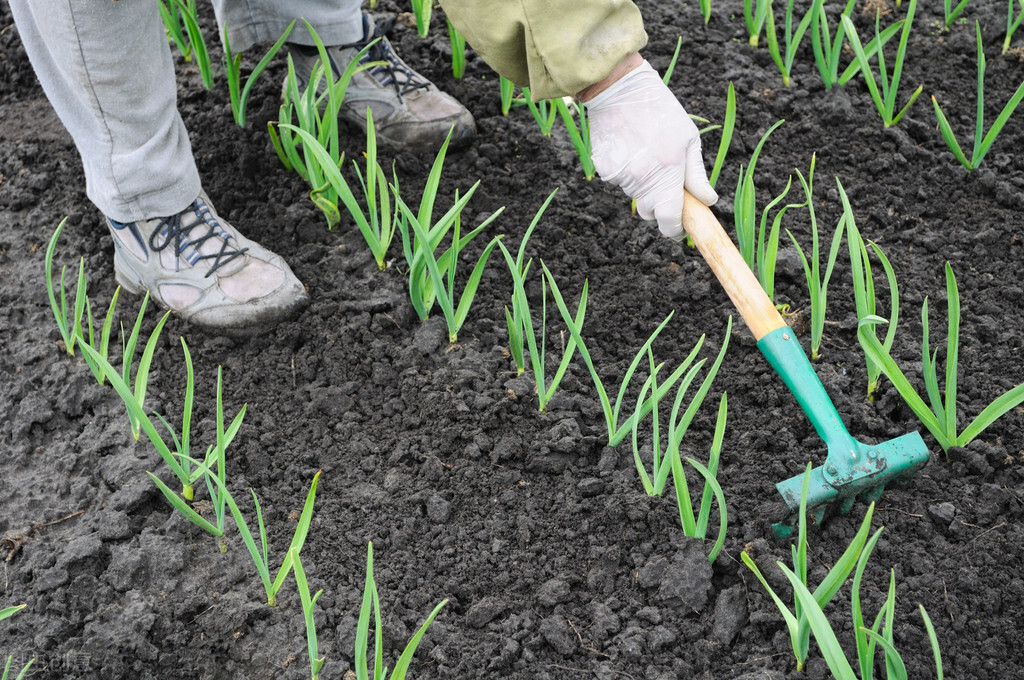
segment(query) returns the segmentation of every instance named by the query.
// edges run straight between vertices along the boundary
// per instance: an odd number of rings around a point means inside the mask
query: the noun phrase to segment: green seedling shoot
[[[513,275],[514,279],[513,308],[515,312],[510,316],[506,308],[506,319],[509,329],[517,323],[513,316],[518,317],[520,325],[518,330],[519,336],[516,341],[521,356],[523,349],[523,338],[525,338],[538,397],[538,407],[541,412],[546,411],[547,404],[554,395],[571,362],[576,349],[576,341],[571,337],[567,343],[557,369],[550,382],[547,382],[546,363],[546,350],[547,286],[546,279],[542,277],[541,335],[538,342],[536,331],[527,301],[523,278]],[[575,328],[582,328],[585,317],[587,301],[587,286],[584,285],[574,318]],[[515,266],[508,251],[499,243],[510,269]]]
[[[880,609],[871,628],[865,628],[864,623],[861,595],[861,584],[866,564],[884,528],[879,528],[868,542],[862,552],[855,571],[851,591],[851,609],[854,628],[858,662],[862,680],[869,680],[873,677],[875,652],[877,645],[874,637],[881,635],[888,644],[884,647],[888,677],[895,677],[892,670],[903,664],[902,660],[893,647],[893,622],[895,611],[895,571],[890,569],[890,577],[888,595],[884,605]],[[823,636],[811,627],[820,648]]]
[[[942,137],[958,161],[970,172],[978,167],[989,151],[998,136],[1024,97],[1024,81],[1020,85],[1000,113],[988,133],[984,133],[984,77],[986,65],[982,42],[980,24],[976,21],[977,65],[977,98],[974,143],[970,160],[966,157],[951,126],[934,96],[931,98]]]
[[[592,159],[592,150],[589,123],[585,107],[578,102],[572,101],[572,111],[565,99],[559,98],[552,101],[567,129],[571,141],[583,168],[585,178],[589,181],[596,175],[596,169]]]
[[[734,85],[730,80],[728,88],[726,108],[719,145],[713,166],[709,178],[710,186],[715,186],[727,155],[734,131],[736,118],[736,99]]]
[[[732,320],[730,316],[722,346],[714,362],[680,418],[680,410],[687,392],[706,360],[695,361],[705,341],[703,334],[679,367],[685,374],[678,383],[677,393],[673,406],[669,423],[666,450],[662,453],[662,447],[658,402],[653,397],[648,397],[648,393],[659,394],[657,376],[664,364],[655,366],[653,353],[648,345],[647,351],[649,375],[638,396],[636,410],[640,411],[648,400],[652,400],[650,413],[652,429],[651,448],[651,472],[648,474],[639,443],[639,431],[642,419],[635,419],[632,429],[632,441],[635,464],[646,494],[662,496],[674,457],[678,458],[682,441],[692,421],[710,389],[723,360],[728,347]]]
[[[461,221],[461,211],[454,214],[452,245],[445,255],[449,256],[443,274],[433,249],[427,247],[431,240],[431,235],[428,231],[429,222],[426,226],[420,223],[417,217],[396,194],[396,201],[405,218],[415,234],[415,239],[421,259],[429,273],[437,303],[441,308],[448,328],[450,344],[456,343],[458,333],[467,318],[470,307],[475,297],[484,269],[492,251],[502,236],[497,236],[490,241],[477,261],[467,281],[460,297],[456,301],[455,292],[455,272],[461,245],[460,233]],[[498,214],[494,213],[485,224]]]
[[[804,192],[809,213],[811,229],[811,251],[809,259],[803,248],[791,232],[787,229],[788,234],[799,254],[804,271],[809,294],[810,304],[811,358],[816,359],[820,357],[820,349],[823,337],[827,304],[827,289],[837,258],[846,221],[844,217],[840,219],[834,231],[823,274],[822,276],[819,246],[819,235],[813,201],[813,184],[816,156],[812,156],[808,178],[806,180],[798,168],[796,171]]]
[[[960,297],[957,283],[951,267],[947,262],[945,267],[947,300],[947,339],[945,377],[943,389],[939,387],[937,349],[932,352],[929,342],[929,323],[927,297],[922,306],[922,363],[921,368],[928,403],[919,395],[889,352],[877,339],[871,326],[885,321],[877,317],[862,320],[858,330],[858,339],[867,356],[878,365],[905,402],[946,452],[952,446],[966,446],[1002,415],[1014,409],[1024,401],[1024,382],[1006,392],[983,409],[968,426],[958,433],[958,415],[957,392],[960,320]]]
[[[917,99],[923,90],[923,86],[918,86],[902,109],[896,112],[896,102],[906,54],[907,42],[912,28],[916,5],[916,0],[910,0],[894,62],[891,77],[888,72],[883,49],[879,49],[877,53],[879,72],[877,80],[868,63],[868,55],[850,18],[844,14],[840,18],[872,98],[886,128],[896,125]],[[881,11],[876,13],[876,42],[882,43],[880,21]]]
[[[699,0],[699,7],[705,24],[708,24],[710,19],[711,13],[711,0]]]
[[[818,69],[827,90],[831,90],[834,85],[844,85],[860,71],[860,65],[856,59],[848,66],[840,77],[839,72],[839,64],[845,42],[846,27],[842,20],[835,27],[835,35],[833,36],[824,5],[826,0],[814,0],[811,10],[817,18],[813,19],[810,28],[813,52]],[[872,58],[902,26],[905,21],[901,20],[881,31],[879,35],[871,39],[864,49],[865,54],[868,59]],[[850,17],[856,4],[856,0],[848,0],[841,16]]]
[[[191,521],[215,536],[220,536],[223,532],[222,522],[215,526],[198,516],[181,498],[191,501],[194,497],[194,483],[202,476],[203,472],[187,464],[192,460],[183,454],[189,450],[192,382],[191,360],[183,340],[189,377],[186,387],[186,403],[183,415],[182,435],[180,439],[171,431],[175,450],[172,451],[146,413],[144,407],[118,372],[90,346],[82,350],[91,356],[126,405],[127,409],[165,462],[182,484],[181,496],[173,492],[157,477],[150,472],[150,477],[169,501]],[[204,466],[218,464],[218,473],[223,479],[223,468],[224,452],[230,444],[242,423],[246,409],[244,405],[227,429],[223,429],[223,406],[221,398],[220,375],[218,370],[218,422],[217,445],[209,447],[204,460]],[[158,416],[168,430],[167,421]],[[211,492],[211,499],[217,496]]]
[[[75,298],[70,317],[65,286],[66,267],[62,268],[59,284],[55,286],[52,270],[52,262],[57,241],[68,218],[64,218],[58,226],[51,238],[46,251],[44,264],[48,299],[65,348],[73,356],[76,342],[86,342],[104,358],[108,355],[109,342],[116,307],[120,291],[120,286],[114,292],[98,337],[95,331],[91,302],[88,297],[84,257],[80,259],[79,273],[76,287]],[[98,367],[86,356],[85,361],[100,385],[104,385],[105,379]],[[88,331],[88,339],[84,336],[83,320]]]
[[[504,210],[499,209],[466,235],[453,238],[451,245],[439,258],[436,254],[445,235],[452,229],[480,182],[476,182],[463,197],[456,196],[455,202],[437,222],[433,222],[433,211],[440,182],[440,178],[451,132],[438,152],[424,188],[418,211],[414,213],[401,197],[397,183],[391,187],[399,211],[398,228],[402,238],[403,250],[409,269],[409,289],[411,302],[421,320],[426,320],[434,303],[442,295],[445,299],[439,301],[448,324],[450,337],[457,337],[457,332],[464,321],[477,289],[484,265],[494,245],[493,241],[485,250],[467,282],[457,308],[453,299],[454,269],[458,253]]]
[[[860,594],[862,577],[867,562],[883,530],[879,528],[864,547],[858,560],[851,591],[851,607],[860,680],[872,680],[874,676],[874,661],[877,648],[882,648],[885,657],[886,677],[891,680],[908,680],[907,668],[894,645],[893,627],[896,601],[895,571],[890,569],[889,589],[887,597],[870,628],[865,625]],[[833,677],[839,680],[859,680],[823,611],[821,606],[796,573],[779,562],[779,566],[794,588],[795,597],[804,609],[811,630]],[[943,678],[940,648],[934,629],[924,607],[919,606],[929,638],[939,680]]]
[[[228,26],[224,24],[222,35],[224,50],[224,59],[225,73],[228,80],[229,93],[234,119],[237,125],[244,127],[246,120],[246,111],[248,99],[252,89],[259,77],[276,54],[280,51],[294,27],[297,20],[292,21],[282,35],[256,65],[242,86],[241,81],[241,68],[242,54],[232,54],[228,34]]]
[[[223,484],[226,479],[226,450],[242,425],[247,408],[245,404],[228,428],[224,428],[224,412],[222,392],[222,368],[218,367],[216,395],[216,444],[208,447],[203,463],[203,468],[191,469],[192,460],[184,450],[187,445],[181,442],[162,415],[155,414],[170,431],[177,449],[173,455],[193,482],[202,475],[214,508],[214,522],[210,523],[199,515],[158,478],[151,471],[147,473],[169,502],[187,519],[212,535],[220,537],[224,536],[226,499]],[[215,475],[205,473],[212,465],[216,466],[215,478],[221,482],[221,486],[217,486],[211,479]],[[188,365],[191,370],[191,363],[187,347],[182,339]],[[186,432],[184,425],[188,421],[183,421],[183,439]],[[186,403],[189,403],[189,389],[186,393]],[[193,497],[183,494],[188,501]],[[222,550],[226,550],[226,546],[222,545]]]
[[[168,38],[174,43],[186,61],[191,61],[194,54],[205,89],[210,90],[213,82],[212,69],[207,47],[198,23],[196,0],[159,0],[158,5]]]
[[[501,106],[502,116],[508,116],[514,102],[513,98],[515,86],[513,82],[502,76],[499,79],[499,86]]]
[[[520,243],[516,258],[512,260],[503,244],[499,243],[499,248],[504,252],[513,280],[514,290],[511,300],[513,310],[505,309],[510,345],[510,353],[517,367],[517,375],[521,375],[525,370],[524,335],[529,307],[525,292],[525,282],[532,260],[525,260],[526,245],[538,223],[557,192],[557,187],[549,195],[530,223]],[[546,323],[546,293],[542,298],[543,309],[541,323],[541,355],[543,358]]]
[[[709,561],[714,563],[724,544],[728,522],[726,505],[722,489],[716,478],[721,452],[726,422],[727,406],[726,393],[723,392],[718,412],[714,437],[706,467],[691,457],[685,459],[703,478],[704,484],[697,516],[694,515],[686,477],[678,445],[670,450],[672,466],[673,482],[675,489],[681,524],[684,535],[706,540],[710,517],[712,496],[719,507],[719,523],[717,539],[708,555]]]
[[[822,610],[815,600],[814,596],[799,580],[795,574],[780,563],[780,567],[793,586],[795,594],[807,613],[810,628],[832,675],[837,680],[858,680],[857,675],[845,655],[843,649]],[[908,680],[909,676],[905,664],[890,640],[885,636],[865,627],[861,627],[858,632],[873,645],[876,644],[884,649],[887,673],[886,677],[890,680]],[[940,649],[933,628],[925,610],[921,605],[920,610],[927,629],[935,660],[938,680],[943,680]],[[861,674],[861,680],[868,680],[873,677],[873,673]],[[867,652],[858,647],[858,653]]]
[[[256,513],[261,546],[257,547],[250,530],[235,500],[228,490],[222,477],[214,472],[203,462],[192,459],[191,463],[206,477],[208,483],[217,485],[219,494],[225,501],[238,528],[240,535],[254,562],[265,590],[268,606],[276,606],[278,594],[294,564],[293,559],[301,551],[308,534],[312,517],[320,471],[315,474],[306,498],[289,547],[273,581],[271,581],[267,537],[260,504],[254,491],[250,489]]]
[[[794,586],[794,608],[792,612],[769,585],[754,561],[745,551],[741,553],[741,559],[755,575],[777,606],[785,621],[790,637],[798,671],[803,670],[809,651],[812,615],[824,617],[820,612],[832,599],[854,569],[867,540],[874,508],[873,502],[869,507],[860,528],[850,544],[819,585],[811,594],[810,600],[798,597],[799,589]],[[779,562],[785,574],[792,574],[791,582],[802,584],[806,590],[808,566],[807,557],[807,531],[806,504],[812,466],[809,462],[804,475],[799,512],[798,539],[792,550],[793,567],[791,571]]]
[[[877,302],[873,277],[867,247],[856,225],[851,205],[841,183],[837,177],[837,183],[844,210],[843,219],[846,228],[848,249],[851,262],[852,279],[858,322],[863,324],[865,319],[877,319]],[[892,347],[899,318],[899,292],[896,276],[891,264],[880,247],[872,242],[868,243],[881,263],[886,276],[889,293],[889,318],[887,322],[887,330],[882,345],[887,353]],[[866,366],[868,382],[866,395],[869,401],[874,401],[882,370],[878,363],[866,355]],[[874,333],[874,324],[869,324],[865,332]]]
[[[340,199],[355,222],[371,251],[379,269],[384,270],[387,265],[386,257],[395,233],[398,220],[398,205],[392,207],[389,185],[377,158],[377,147],[371,112],[368,107],[367,112],[366,171],[361,171],[357,163],[353,162],[366,207],[366,212],[338,168],[333,162],[329,151],[307,131],[287,124],[282,124],[281,128],[297,135],[307,154],[311,155],[322,172],[327,184],[333,189],[333,202],[324,213],[329,214],[337,210],[337,200]]]
[[[354,664],[356,680],[383,680],[386,676],[393,680],[404,680],[416,650],[429,626],[447,603],[447,599],[441,601],[434,609],[410,640],[402,652],[390,676],[386,675],[388,670],[383,663],[383,641],[380,605],[378,590],[373,575],[373,550],[371,541],[368,545],[366,575],[363,597],[356,631]],[[369,645],[369,629],[371,609],[374,617],[374,663],[372,676],[369,671],[368,649]]]
[[[970,0],[959,0],[955,7],[953,5],[953,0],[943,0],[944,17],[945,27],[948,30],[956,20],[966,7]]]
[[[318,591],[311,598],[307,578],[300,557],[299,548],[293,547],[289,549],[289,556],[292,562],[297,588],[299,592],[305,622],[307,638],[307,648],[312,680],[318,680],[321,671],[325,663],[326,658],[319,655],[316,627],[314,616],[315,605],[322,593],[322,589]]]
[[[806,204],[787,204],[776,213],[769,229],[768,220],[773,208],[783,201],[790,191],[792,181],[790,177],[783,192],[771,200],[758,217],[754,174],[757,161],[767,138],[785,121],[778,121],[764,133],[755,149],[746,168],[741,165],[734,201],[734,222],[739,251],[746,262],[757,275],[762,286],[769,297],[774,298],[774,288],[775,270],[782,219],[790,209],[802,207]]]
[[[142,324],[149,298],[148,290],[144,297],[134,325],[126,341],[123,325],[122,329],[122,372],[121,379],[126,386],[134,385],[132,401],[144,412],[145,398],[152,361],[161,332],[170,315],[169,311],[160,319],[150,336],[145,346],[132,382],[131,372],[134,362]],[[130,429],[134,440],[138,442],[141,432],[141,420],[136,411],[129,407],[128,414]]]
[[[168,421],[158,413],[153,412],[171,435],[175,450],[174,453],[178,454],[179,459],[189,457],[191,450],[191,429],[194,398],[194,370],[191,355],[184,337],[180,338],[185,359],[186,369],[186,388],[183,404],[182,421],[180,437]],[[193,500],[191,484],[182,492],[187,500]],[[220,406],[220,386],[221,374],[218,370],[218,406]],[[198,477],[194,477],[189,473],[190,482],[194,482]],[[187,462],[182,466],[188,473]]]
[[[0,622],[12,616],[16,613],[24,609],[28,604],[22,604],[0,609]]]
[[[1006,35],[1002,47],[1002,53],[1005,54],[1010,51],[1013,36],[1024,20],[1024,0],[1008,0],[1007,21]],[[1014,17],[1015,7],[1018,3],[1020,7],[1020,11]]]
[[[775,275],[782,219],[790,209],[805,207],[805,203],[792,203],[786,205],[776,212],[769,230],[768,225],[768,218],[773,208],[784,200],[788,194],[792,185],[792,176],[790,176],[782,193],[770,201],[761,213],[759,226],[756,256],[757,272],[759,280],[767,295],[771,298],[775,298]]]
[[[59,236],[67,221],[66,216],[57,227],[49,242],[45,255],[44,264],[47,290],[50,306],[56,321],[65,349],[73,357],[76,338],[82,335],[81,331],[86,303],[86,290],[85,257],[81,258],[77,283],[75,301],[69,318],[65,285],[66,267],[62,267],[59,283],[59,288],[55,286],[52,267],[54,253]]]
[[[464,36],[462,36],[446,17],[448,31],[452,55],[452,71],[454,79],[461,79],[465,73],[466,63],[466,42]]]
[[[676,47],[664,74],[662,78],[664,84],[668,85],[677,63],[682,47],[682,35],[677,40]]]
[[[418,34],[424,38],[428,36],[434,0],[411,0],[412,7]]]
[[[759,38],[768,17],[772,10],[772,0],[744,0],[743,5],[744,17],[749,37],[748,42],[750,46],[755,47],[759,46]]]
[[[652,418],[652,469],[648,476],[637,437],[641,419],[634,420],[632,440],[635,464],[646,493],[650,495],[662,495],[670,470],[672,476],[684,536],[706,539],[712,499],[718,503],[720,523],[718,537],[708,557],[713,563],[724,544],[727,521],[727,515],[723,492],[716,479],[726,421],[727,401],[724,393],[720,402],[714,438],[707,467],[689,457],[685,459],[705,480],[697,515],[694,514],[681,452],[682,441],[694,416],[701,405],[720,367],[728,346],[732,322],[730,317],[721,349],[714,363],[684,412],[680,415],[682,404],[689,387],[706,360],[693,363],[704,341],[703,335],[680,367],[690,369],[679,383],[669,422],[667,446],[663,456],[661,448],[660,420],[658,402],[654,400],[650,411]],[[649,376],[640,392],[637,403],[638,413],[648,400],[648,391],[658,394],[657,376],[663,365],[655,365],[652,351],[648,347]]]
[[[760,139],[754,150],[746,167],[741,166],[734,201],[734,223],[738,248],[744,260],[752,270],[757,271],[755,246],[757,233],[756,208],[756,190],[754,180],[754,175],[756,164],[764,145],[773,131],[779,127],[784,121],[780,120],[771,126]]]
[[[339,193],[344,193],[339,169],[342,165],[344,156],[340,148],[338,112],[352,77],[359,72],[376,65],[381,62],[358,63],[374,43],[370,43],[353,58],[336,80],[332,69],[325,69],[322,64],[331,63],[325,46],[314,29],[306,21],[306,26],[315,43],[320,58],[309,75],[307,86],[301,92],[298,86],[299,80],[290,54],[288,58],[288,70],[278,122],[268,122],[268,132],[278,157],[286,168],[295,170],[311,187],[310,198],[324,214],[330,230],[336,227],[341,218],[338,206]],[[300,135],[296,127],[307,134]],[[372,134],[368,125],[368,137]]]
[[[774,61],[782,74],[784,86],[789,87],[792,68],[798,48],[812,22],[818,17],[813,4],[798,21],[794,30],[794,6],[795,0],[789,0],[785,15],[782,48],[781,50],[776,29],[774,16],[770,3],[767,15],[766,30],[769,51]]]
[[[26,604],[24,604],[0,609],[0,621],[9,618],[26,607]],[[0,676],[0,680],[8,680],[13,660],[13,655],[7,657],[2,673]],[[14,680],[23,680],[26,676],[35,659],[31,659],[20,671]]]
[[[522,87],[525,102],[540,130],[543,136],[550,137],[556,116],[558,112],[554,104],[548,100],[542,100],[534,103],[529,87]]]
[[[182,6],[177,0],[159,0],[158,5],[165,33],[169,41],[175,45],[186,61],[192,61],[192,49],[183,27]]]
[[[558,309],[575,343],[589,370],[600,400],[605,417],[610,446],[617,446],[626,435],[631,432],[636,421],[646,416],[656,405],[676,384],[687,367],[681,365],[661,384],[652,392],[652,396],[637,410],[624,421],[620,421],[621,410],[627,389],[640,362],[646,355],[648,350],[675,312],[670,313],[646,341],[637,353],[625,374],[613,405],[581,335],[581,328],[577,326],[565,303],[553,276],[541,260],[541,265]]]
[[[576,341],[571,338],[567,343],[555,374],[548,384],[546,367],[547,347],[547,283],[545,277],[541,276],[540,338],[538,338],[525,287],[525,282],[532,260],[524,262],[526,244],[541,216],[556,194],[554,190],[538,211],[523,237],[517,255],[514,259],[503,243],[498,242],[513,279],[512,312],[506,307],[505,312],[510,341],[510,352],[517,367],[517,374],[521,375],[525,369],[525,358],[528,353],[538,398],[538,408],[542,413],[555,393],[568,368],[576,348]],[[587,290],[585,285],[573,320],[577,328],[582,328],[585,318]]]

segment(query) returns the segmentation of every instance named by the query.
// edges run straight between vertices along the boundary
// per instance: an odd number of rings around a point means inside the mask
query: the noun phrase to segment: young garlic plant
[[[70,310],[70,317],[65,285],[66,267],[62,268],[59,284],[55,284],[52,269],[52,264],[57,241],[61,232],[67,221],[66,217],[57,227],[49,242],[44,258],[45,282],[49,303],[60,333],[66,351],[73,357],[76,343],[87,343],[104,358],[108,356],[109,340],[120,288],[115,289],[98,338],[95,332],[92,308],[87,292],[87,278],[85,272],[85,259],[81,257],[74,302]],[[86,356],[85,361],[100,385],[104,384],[105,379],[95,364]],[[86,339],[84,331],[87,327],[88,334]]]
[[[788,630],[797,664],[797,671],[803,670],[808,657],[812,624],[811,617],[819,613],[834,597],[856,566],[868,538],[874,507],[873,502],[869,507],[860,528],[847,548],[814,591],[810,592],[810,599],[799,597],[799,590],[794,585],[794,607],[792,611],[773,590],[752,558],[745,550],[741,554],[741,560],[752,571],[776,605],[782,615]],[[797,542],[792,547],[793,565],[791,569],[781,563],[777,563],[792,583],[799,583],[807,590],[808,561],[807,554],[807,497],[812,466],[808,463],[803,480],[799,513]]]
[[[310,198],[324,214],[330,230],[335,228],[341,219],[338,203],[339,195],[348,194],[345,203],[356,220],[362,209],[353,210],[354,201],[340,170],[344,157],[341,148],[338,114],[352,77],[357,73],[377,65],[382,62],[359,63],[376,41],[372,42],[355,55],[337,79],[332,69],[325,69],[322,65],[331,63],[325,46],[314,29],[306,21],[306,27],[313,39],[320,57],[310,74],[302,74],[307,83],[304,89],[299,88],[300,79],[290,54],[288,58],[288,69],[278,121],[268,122],[268,132],[276,153],[286,169],[294,170],[311,186]],[[371,184],[377,180],[376,174],[370,175],[369,163],[367,179]],[[367,127],[369,153],[372,126]],[[376,205],[371,205],[367,208],[372,212]]]
[[[639,365],[658,336],[673,316],[673,311],[647,339],[636,355],[625,373],[614,404],[610,400],[608,393],[581,334],[582,327],[570,313],[552,273],[541,260],[545,276],[559,311],[579,352],[588,368],[597,391],[605,417],[608,434],[608,445],[617,446],[633,429],[635,422],[645,417],[656,405],[677,383],[687,368],[685,364],[675,369],[662,383],[652,390],[651,396],[641,404],[624,422],[619,420],[626,392]]]
[[[167,36],[176,46],[186,62],[191,62],[194,55],[205,89],[210,90],[213,82],[211,62],[205,40],[199,27],[196,0],[159,0],[158,5]]]
[[[977,89],[974,143],[970,159],[966,157],[946,117],[934,96],[931,99],[943,139],[958,161],[970,172],[977,168],[988,153],[996,139],[1016,109],[1024,98],[1024,81],[1020,84],[1000,113],[988,133],[984,133],[984,79],[986,64],[982,42],[980,24],[976,21],[977,67]],[[1024,8],[1020,16],[1024,18]]]
[[[823,339],[827,301],[827,288],[837,259],[846,221],[845,216],[840,219],[834,231],[825,265],[824,275],[822,275],[819,245],[819,234],[813,200],[813,184],[816,156],[812,156],[808,178],[806,180],[798,168],[796,171],[804,192],[808,209],[811,228],[811,249],[809,257],[790,230],[786,230],[800,257],[806,279],[810,302],[811,358],[816,359],[820,357],[820,350]]]
[[[837,177],[837,183],[844,210],[843,219],[845,224],[851,267],[853,288],[858,321],[868,334],[875,335],[875,324],[870,321],[877,318],[877,301],[874,282],[867,247],[856,225],[851,205],[843,187]],[[894,269],[882,250],[876,243],[868,242],[882,265],[886,277],[889,294],[889,316],[885,338],[881,344],[887,353],[893,345],[899,317],[899,294],[898,285]],[[869,401],[874,401],[882,370],[879,364],[869,355],[865,355],[868,381],[866,395]]]
[[[450,133],[439,151],[427,179],[418,210],[414,213],[401,196],[397,183],[391,186],[398,209],[398,228],[402,237],[403,251],[408,267],[410,300],[420,319],[426,321],[435,302],[441,307],[448,327],[450,342],[456,343],[458,332],[465,321],[474,298],[487,261],[500,236],[490,241],[477,261],[456,303],[455,292],[455,273],[458,256],[468,243],[483,231],[505,208],[500,209],[489,216],[479,225],[463,236],[461,232],[461,213],[479,185],[479,180],[461,198],[457,192],[454,203],[435,223],[433,215],[443,165],[450,138]],[[453,231],[451,245],[439,256],[440,245],[449,231]]]
[[[896,111],[898,93],[907,47],[907,42],[912,28],[916,7],[916,0],[910,0],[891,72],[887,67],[883,50],[879,49],[877,53],[879,72],[877,80],[868,62],[869,57],[849,16],[841,16],[841,20],[870,94],[886,128],[896,125],[915,102],[923,90],[923,85],[917,87],[901,110]],[[882,43],[880,24],[881,11],[876,14],[875,36],[878,43]]]
[[[23,604],[0,609],[0,621],[9,618],[26,607],[26,604]],[[8,680],[13,661],[13,655],[9,655],[3,668],[2,674],[0,674],[0,680]],[[29,670],[35,661],[35,659],[31,659],[20,671],[14,680],[23,680],[26,676]]]
[[[813,0],[811,12],[815,15],[810,26],[812,47],[817,67],[827,90],[831,90],[834,85],[843,86],[860,71],[860,63],[855,59],[840,76],[839,71],[840,58],[846,42],[846,28],[842,20],[834,27],[829,22],[825,6],[825,0]],[[872,58],[902,26],[905,21],[901,20],[883,30],[864,47],[865,54],[868,59]],[[848,0],[841,14],[849,19],[858,0]],[[834,28],[835,36],[831,35]]]
[[[246,79],[243,86],[241,82],[241,67],[242,55],[232,53],[228,36],[228,24],[223,25],[222,37],[224,52],[223,59],[228,85],[233,116],[237,125],[244,128],[246,121],[247,102],[252,89],[259,77],[276,54],[280,51],[294,27],[297,20],[292,20],[282,35],[256,65]]]
[[[890,350],[877,340],[873,327],[876,323],[885,323],[884,319],[875,317],[862,320],[858,332],[858,339],[868,358],[875,363],[891,382],[904,401],[913,411],[945,451],[954,446],[966,446],[1002,415],[1014,409],[1024,401],[1024,383],[1010,389],[985,407],[963,430],[959,429],[957,395],[960,320],[960,293],[951,267],[947,261],[945,268],[947,299],[947,336],[946,363],[943,389],[939,387],[938,350],[932,350],[929,343],[929,323],[927,297],[922,306],[922,358],[921,369],[928,403],[920,396],[891,355]]]
[[[525,234],[515,259],[501,241],[497,242],[513,278],[512,311],[505,307],[506,323],[509,334],[510,353],[520,375],[524,372],[528,355],[535,383],[539,410],[544,413],[547,404],[554,395],[566,372],[576,349],[576,341],[571,338],[565,347],[557,369],[549,384],[546,371],[547,345],[547,310],[548,290],[546,277],[541,276],[541,306],[539,319],[540,333],[539,338],[527,294],[525,281],[533,260],[524,261],[527,242],[557,190],[554,190],[536,214]],[[581,328],[584,322],[587,298],[587,289],[585,285],[573,320],[577,328]]]
[[[387,673],[388,669],[383,665],[383,645],[382,624],[379,595],[373,573],[373,544],[369,542],[367,552],[367,562],[365,584],[355,638],[355,656],[354,660],[356,680],[383,680],[388,677],[392,680],[404,680],[416,650],[428,628],[449,600],[442,600],[433,610],[404,648],[389,677]],[[374,618],[374,663],[372,675],[369,670],[369,630],[371,610]]]

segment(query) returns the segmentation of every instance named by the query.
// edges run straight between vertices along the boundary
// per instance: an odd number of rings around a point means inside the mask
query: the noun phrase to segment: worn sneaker
[[[305,288],[281,257],[239,234],[235,228],[218,216],[204,192],[190,206],[177,215],[124,224],[107,218],[115,246],[114,267],[116,281],[128,292],[139,294],[149,290],[151,298],[184,319],[204,328],[221,332],[244,335],[289,316],[309,303]]]
[[[379,39],[360,60],[360,64],[379,61],[385,63],[359,72],[352,77],[341,106],[340,117],[365,129],[367,108],[371,108],[377,139],[395,147],[415,147],[437,150],[452,130],[452,144],[457,145],[473,138],[477,132],[471,113],[454,98],[442,92],[429,80],[409,67],[395,52],[391,44],[385,36],[393,24],[393,18],[375,28],[369,16],[363,14],[363,39],[352,44],[326,47],[334,74],[340,76],[359,51],[375,39]],[[289,44],[300,87],[304,88],[319,58],[317,48]]]

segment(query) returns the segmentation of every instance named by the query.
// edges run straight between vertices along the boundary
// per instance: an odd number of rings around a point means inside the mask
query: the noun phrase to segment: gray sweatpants
[[[175,71],[156,0],[9,0],[19,34],[47,97],[74,140],[83,162],[89,199],[107,216],[122,223],[176,214],[198,197],[201,186],[187,133],[176,106]],[[212,0],[219,25],[228,27],[230,44],[236,53],[260,42],[276,42],[293,18],[303,17],[312,24],[326,44],[346,44],[362,38],[360,0]],[[302,44],[314,44],[300,21],[288,40]]]

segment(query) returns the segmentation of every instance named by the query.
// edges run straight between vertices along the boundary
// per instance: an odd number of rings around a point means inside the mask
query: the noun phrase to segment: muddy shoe
[[[179,316],[197,325],[214,331],[244,335],[290,316],[309,303],[305,289],[282,258],[245,237],[216,214],[204,192],[189,207],[177,215],[132,223],[120,223],[107,218],[115,246],[114,269],[117,282],[128,292],[140,294],[148,290],[153,299]]]
[[[468,141],[476,135],[475,123],[469,111],[452,97],[440,91],[434,84],[408,66],[396,53],[385,35],[393,23],[391,19],[375,29],[369,16],[363,15],[363,39],[355,43],[327,48],[335,76],[340,76],[359,51],[372,41],[380,38],[361,59],[360,64],[381,61],[385,63],[357,73],[349,85],[341,105],[340,117],[365,129],[367,108],[371,109],[378,140],[396,147],[416,147],[433,151],[439,148],[451,129],[453,146]],[[300,88],[304,88],[319,58],[317,48],[289,44]]]

